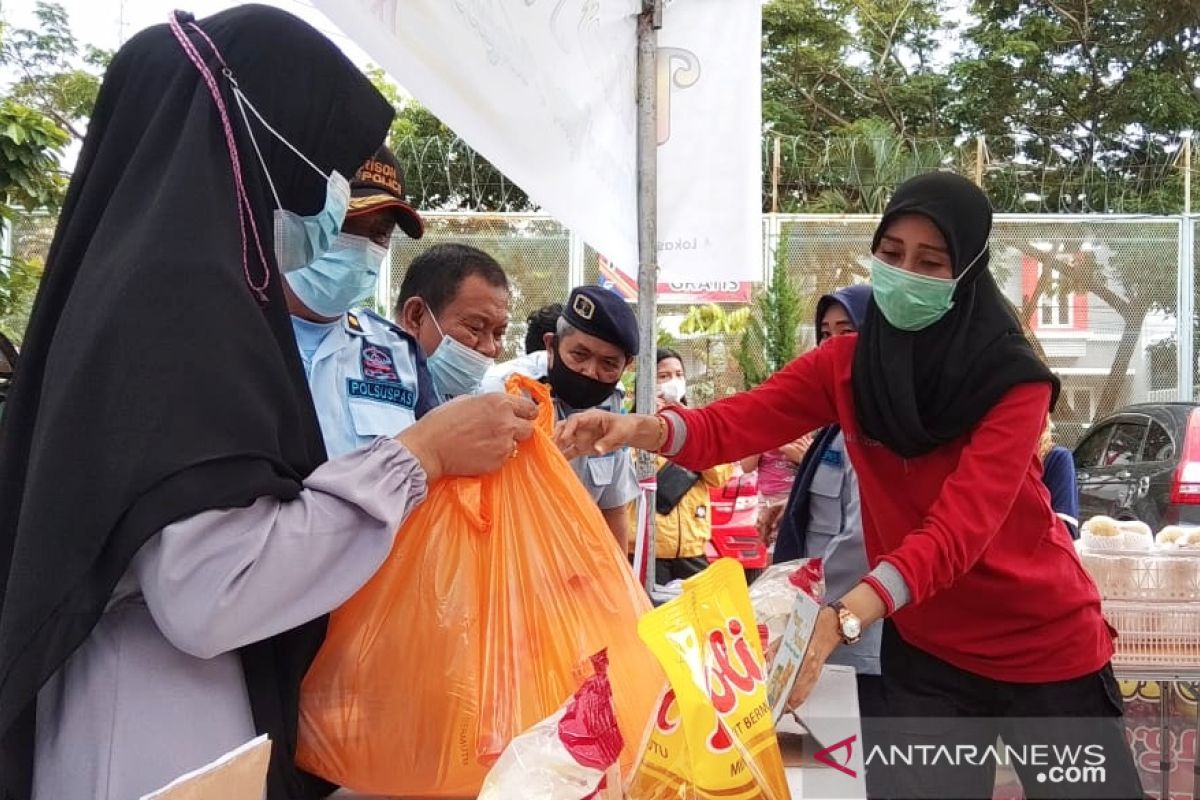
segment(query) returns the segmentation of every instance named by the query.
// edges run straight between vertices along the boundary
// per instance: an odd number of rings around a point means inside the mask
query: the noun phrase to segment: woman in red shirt
[[[822,612],[792,699],[793,708],[806,697],[829,654],[840,642],[855,642],[864,627],[883,621],[882,668],[890,718],[876,735],[907,750],[866,753],[867,767],[882,767],[892,797],[990,798],[995,761],[1013,763],[1029,797],[1141,798],[1143,792],[1124,737],[1121,699],[1111,668],[1112,632],[1101,615],[1100,597],[1051,507],[1036,451],[1044,420],[1058,393],[1059,382],[1034,352],[988,270],[992,210],[984,193],[959,175],[937,172],[916,177],[896,189],[871,245],[873,298],[860,334],[834,338],[792,362],[761,386],[697,410],[669,408],[654,416],[593,414],[574,416],[557,434],[565,452],[607,451],[623,445],[658,451],[692,470],[764,451],[831,423],[842,425],[849,455],[859,475],[865,539],[872,570],[863,581]],[[1104,772],[1070,773],[1065,767],[1098,767]],[[1015,751],[994,748],[998,734]],[[949,746],[950,755],[918,744]]]

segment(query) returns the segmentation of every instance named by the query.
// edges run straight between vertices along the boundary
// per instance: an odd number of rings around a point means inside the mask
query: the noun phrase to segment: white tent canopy
[[[638,0],[317,0],[317,5],[410,93],[542,206],[629,274],[638,263],[636,66]],[[755,0],[688,0],[669,4],[659,36],[657,81],[658,199],[658,258],[663,280],[757,280],[761,277],[760,82],[761,4]]]

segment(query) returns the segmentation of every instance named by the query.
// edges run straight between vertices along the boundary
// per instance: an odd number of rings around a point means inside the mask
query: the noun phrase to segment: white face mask
[[[686,395],[686,380],[680,376],[663,382],[659,386],[658,394],[666,404],[679,404]]]

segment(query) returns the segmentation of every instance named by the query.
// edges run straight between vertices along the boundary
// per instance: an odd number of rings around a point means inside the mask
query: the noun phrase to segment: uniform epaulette
[[[401,328],[391,320],[368,308],[364,308],[360,310],[361,314],[371,320],[384,326],[394,332],[407,338],[411,338],[408,333]]]

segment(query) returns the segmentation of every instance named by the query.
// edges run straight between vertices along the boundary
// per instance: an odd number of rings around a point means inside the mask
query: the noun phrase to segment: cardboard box
[[[846,666],[826,665],[812,693],[795,715],[786,714],[776,727],[792,797],[808,800],[858,800],[866,797],[865,778],[866,754],[858,711],[857,682],[854,669]]]
[[[266,735],[262,735],[226,754],[204,767],[182,776],[161,789],[143,796],[140,800],[260,800],[264,795],[271,748],[271,742]]]

